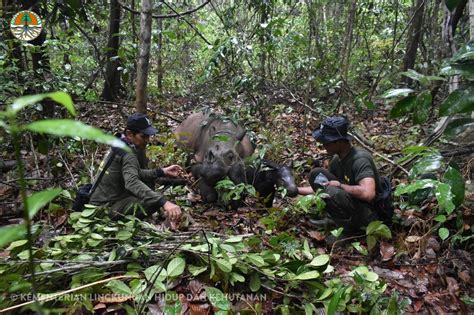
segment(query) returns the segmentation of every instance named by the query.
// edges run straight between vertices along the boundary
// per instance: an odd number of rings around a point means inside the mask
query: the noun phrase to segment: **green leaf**
[[[144,274],[146,279],[151,282],[155,279],[155,282],[161,282],[165,280],[167,276],[167,272],[165,268],[161,269],[161,265],[153,265],[144,270]],[[158,275],[159,270],[161,270],[160,274]]]
[[[444,132],[447,136],[453,138],[464,131],[474,127],[474,119],[472,118],[457,118],[449,122]]]
[[[257,292],[261,287],[261,282],[260,277],[258,273],[253,273],[250,280],[250,288],[252,292]]]
[[[133,234],[131,232],[127,231],[123,230],[125,231],[121,231],[117,233],[116,238],[123,241],[127,240],[131,238]]]
[[[45,120],[33,122],[27,125],[26,124],[26,129],[34,132],[43,133],[59,136],[65,136],[74,138],[77,137],[97,142],[106,144],[129,151],[131,149],[122,141],[114,136],[106,134],[99,129],[85,124],[81,122],[67,119],[52,119],[50,120]]]
[[[377,274],[373,272],[370,271],[368,272],[364,275],[365,280],[369,281],[370,282],[374,282],[378,280],[379,278],[378,274]]]
[[[196,276],[206,271],[207,270],[207,266],[200,266],[188,265],[188,269],[192,276]]]
[[[97,208],[88,208],[90,209],[86,209],[81,212],[81,216],[84,217],[89,217],[93,215],[95,213],[96,209]]]
[[[468,80],[473,81],[474,79],[474,64],[472,63],[463,64],[465,63],[461,64],[452,64],[449,66],[445,67],[441,69],[440,74],[450,76],[457,75],[461,75]]]
[[[439,116],[447,116],[455,114],[464,113],[468,113],[474,111],[474,85],[470,85],[464,86],[452,92],[441,105],[439,111]]]
[[[54,188],[52,189],[45,190],[43,191],[37,192],[33,194],[27,198],[28,202],[28,212],[30,219],[33,218],[36,213],[42,208],[54,199],[62,192],[62,188]]]
[[[463,176],[460,171],[453,167],[449,166],[446,171],[443,177],[442,181],[450,186],[453,196],[452,201],[456,207],[460,206],[463,202],[465,197],[465,182]]]
[[[438,215],[433,219],[436,221],[442,223],[446,222],[447,219],[445,215]]]
[[[71,97],[67,93],[63,92],[52,92],[54,93],[39,94],[21,97],[16,99],[10,106],[8,110],[8,114],[16,115],[16,113],[24,108],[29,105],[37,103],[46,98],[51,98],[56,102],[62,105],[74,116],[76,115],[74,106]]]
[[[243,237],[241,236],[231,236],[231,237],[225,240],[224,243],[237,243],[242,241]]]
[[[222,271],[226,273],[230,273],[232,270],[232,265],[228,260],[222,259],[217,259],[214,261],[216,261],[218,268],[222,270]]]
[[[389,118],[397,118],[402,117],[406,114],[411,112],[414,106],[415,102],[417,98],[416,97],[411,95],[404,98],[397,102],[391,110],[389,114]]]
[[[17,240],[25,237],[26,235],[26,229],[25,225],[21,224],[17,225],[1,227],[0,228],[0,248],[5,246],[5,245]]]
[[[174,259],[170,261],[167,267],[167,271],[168,277],[176,277],[182,274],[184,271],[186,264],[185,260],[183,258],[179,257],[175,257]]]
[[[331,299],[328,307],[328,311],[327,315],[335,315],[339,302],[344,291],[345,290],[344,287],[340,287],[342,288],[339,288]]]
[[[427,156],[425,156],[418,160],[412,168],[409,173],[409,179],[414,179],[422,176],[428,174],[433,174],[441,171],[445,166],[442,155],[436,152]]]
[[[455,53],[451,59],[451,63],[462,62],[467,63],[473,60],[474,60],[474,42],[472,41],[463,46]]]
[[[443,227],[438,230],[439,237],[443,240],[443,241],[447,239],[448,238],[450,233],[448,229]]]
[[[382,95],[382,98],[391,98],[403,96],[407,96],[412,93],[415,92],[413,89],[405,88],[402,88],[398,89],[392,89],[388,91]]]
[[[119,280],[112,280],[105,286],[109,288],[114,292],[112,293],[114,293],[122,295],[132,295],[132,292],[130,288],[123,282]]]
[[[409,69],[405,72],[401,72],[400,74],[419,82],[423,85],[425,85],[429,84],[429,81],[425,75],[419,73],[412,69]]]
[[[344,230],[343,227],[342,227],[335,229],[330,231],[330,232],[333,236],[338,237],[342,234],[343,230]]]
[[[246,260],[258,267],[261,267],[265,265],[265,261],[264,261],[263,257],[257,254],[247,254],[245,258],[246,258]]]
[[[28,240],[17,240],[19,241],[15,241],[10,244],[6,250],[10,251],[15,248],[20,247],[28,243]]]
[[[451,187],[447,184],[443,183],[439,183],[435,188],[435,194],[439,207],[447,213],[450,214],[455,208],[453,201],[454,196],[451,191]]]
[[[300,274],[293,278],[295,280],[308,280],[315,279],[319,278],[320,274],[318,271],[314,270],[313,271],[305,272],[301,274]]]
[[[226,298],[222,291],[216,288],[210,287],[206,287],[205,290],[208,298],[212,305],[220,310],[228,311],[231,310],[231,306],[229,302]]]
[[[305,311],[305,315],[312,315],[314,310],[315,312],[316,310],[316,309],[312,303],[306,303],[304,307]]]
[[[312,260],[309,264],[311,266],[319,267],[324,266],[329,263],[330,258],[329,255],[325,255],[325,254],[323,255],[319,255]]]
[[[429,117],[429,113],[432,101],[432,96],[430,92],[431,91],[426,91],[421,92],[416,98],[415,109],[413,112],[413,118],[415,123],[417,124],[421,124],[425,122]]]
[[[177,301],[170,305],[168,303],[165,307],[165,309],[164,314],[169,315],[180,315],[181,313],[182,306],[180,301],[178,299]]]

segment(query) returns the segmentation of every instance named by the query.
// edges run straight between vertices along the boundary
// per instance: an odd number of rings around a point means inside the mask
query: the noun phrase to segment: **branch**
[[[174,14],[162,15],[152,15],[152,18],[158,19],[162,19],[180,17],[184,15],[188,15],[197,11],[209,3],[210,3],[210,0],[208,0],[203,3],[195,8],[181,13],[179,13],[173,10]],[[132,12],[130,13],[138,15],[142,12],[133,9],[129,7],[123,3],[119,0],[118,2],[121,7],[127,11]],[[163,3],[169,7],[164,1]]]

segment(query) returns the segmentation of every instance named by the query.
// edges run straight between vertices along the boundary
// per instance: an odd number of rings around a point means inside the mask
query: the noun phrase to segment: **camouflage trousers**
[[[314,191],[321,189],[330,196],[325,199],[326,205],[325,209],[330,218],[334,220],[338,226],[344,227],[344,233],[356,233],[361,232],[361,228],[367,226],[372,221],[377,219],[376,213],[372,204],[352,197],[349,193],[338,187],[330,186],[323,186],[314,183],[316,176],[321,173],[325,175],[330,180],[336,180],[341,181],[337,177],[324,168],[315,168],[310,173],[309,178],[310,184]]]

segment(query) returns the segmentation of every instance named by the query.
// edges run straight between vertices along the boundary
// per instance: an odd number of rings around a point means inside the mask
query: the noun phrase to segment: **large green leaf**
[[[320,274],[318,271],[314,270],[312,271],[305,272],[303,273],[298,275],[293,278],[295,280],[308,280],[315,279],[319,278]]]
[[[436,186],[439,182],[440,181],[429,179],[424,179],[420,180],[416,180],[413,182],[409,184],[402,184],[398,185],[394,193],[395,196],[399,196],[405,194],[409,194],[421,189],[430,188],[436,187]]]
[[[54,199],[62,192],[62,188],[54,188],[52,189],[45,190],[43,191],[37,192],[33,194],[27,198],[28,204],[28,213],[30,218],[33,218],[36,213],[42,208]]]
[[[26,235],[26,229],[25,225],[21,224],[17,225],[1,227],[0,230],[0,248],[1,248],[10,243],[17,240],[25,237]]]
[[[386,92],[382,95],[382,98],[391,98],[403,96],[407,96],[412,93],[415,92],[413,89],[405,88],[401,88],[397,89],[392,89]]]
[[[409,178],[414,179],[427,174],[434,174],[440,172],[445,166],[442,155],[437,152],[423,157],[412,167],[409,173]]]
[[[466,62],[464,61],[469,61],[474,60],[474,42],[472,41],[461,47],[454,55],[451,59],[451,62],[454,63],[461,61]]]
[[[443,241],[447,239],[449,237],[449,233],[450,234],[448,229],[443,227],[438,230],[438,234]]]
[[[463,176],[459,170],[451,166],[449,166],[446,171],[443,177],[442,182],[443,182],[449,185],[454,196],[452,200],[456,207],[462,204],[464,200],[465,194],[465,182]]]
[[[397,102],[391,110],[389,114],[389,118],[396,118],[404,116],[406,114],[411,112],[414,106],[416,100],[416,96],[411,95],[404,98]]]
[[[223,292],[216,288],[210,287],[206,287],[205,290],[208,298],[212,305],[220,310],[228,311],[231,309],[231,305],[227,299],[226,298]]]
[[[251,277],[249,286],[252,292],[256,292],[260,289],[261,285],[261,282],[259,274],[256,272],[254,273],[253,273]]]
[[[436,186],[435,191],[435,195],[438,202],[439,207],[443,210],[447,212],[449,215],[455,208],[455,206],[453,202],[454,196],[449,185],[444,183],[440,183]]]
[[[153,265],[144,270],[145,277],[148,281],[152,282],[153,280],[156,282],[161,282],[165,280],[167,276],[167,273],[165,268],[161,269],[161,265]],[[160,274],[158,276],[158,272],[161,270]]]
[[[328,307],[328,311],[327,314],[330,315],[335,315],[339,301],[340,300],[342,295],[344,292],[344,287],[340,287],[342,288],[339,288],[331,299]]]
[[[15,115],[19,111],[26,107],[26,106],[34,104],[46,98],[51,98],[56,102],[64,106],[72,115],[76,115],[75,109],[71,97],[67,93],[58,91],[60,92],[54,92],[50,93],[25,96],[16,99],[9,107],[8,112]]]
[[[416,97],[415,108],[413,112],[413,117],[414,123],[419,124],[421,124],[425,122],[429,117],[429,113],[432,101],[432,96],[430,92],[426,90],[422,92]]]
[[[105,286],[109,288],[114,292],[112,293],[123,295],[132,295],[132,292],[130,288],[123,282],[119,280],[112,280]]]
[[[167,271],[168,277],[176,277],[182,274],[184,271],[186,264],[185,260],[183,258],[179,257],[175,257],[174,259],[170,261],[167,267]]]
[[[462,132],[470,128],[474,128],[474,119],[472,118],[459,118],[452,120],[447,126],[444,132],[447,136],[452,138],[456,136]]]
[[[114,136],[106,134],[99,129],[85,124],[81,122],[72,120],[62,119],[56,119],[54,120],[44,120],[31,123],[26,126],[26,129],[34,132],[43,133],[59,136],[78,137],[96,142],[103,143],[129,151],[129,147],[121,140]]]
[[[440,71],[442,75],[452,76],[455,75],[461,75],[468,80],[473,81],[474,79],[474,64],[470,62],[471,63],[461,64],[452,64],[449,66],[445,67]]]
[[[216,261],[218,268],[222,270],[222,271],[226,273],[230,273],[232,270],[232,265],[228,260],[224,259],[217,259],[214,261]]]
[[[425,86],[429,85],[431,81],[444,81],[445,79],[441,77],[435,76],[427,76],[419,73],[412,69],[410,69],[405,72],[402,72],[401,74],[412,79],[413,80],[417,81],[424,86]]]
[[[314,258],[309,264],[310,266],[319,267],[327,265],[329,263],[330,259],[329,255],[322,254],[324,255],[319,255]]]
[[[470,85],[464,86],[452,92],[440,106],[439,115],[441,116],[445,116],[462,113],[468,113],[474,111],[474,85]]]

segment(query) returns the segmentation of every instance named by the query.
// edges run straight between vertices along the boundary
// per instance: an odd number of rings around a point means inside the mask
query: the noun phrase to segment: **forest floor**
[[[400,301],[407,297],[410,302],[404,312],[413,314],[472,313],[473,285],[472,253],[467,244],[454,245],[448,240],[442,242],[433,228],[433,219],[436,206],[433,202],[426,202],[418,209],[396,205],[396,220],[391,228],[392,239],[381,240],[375,248],[366,253],[350,243],[357,242],[364,247],[366,243],[365,237],[351,239],[346,243],[328,245],[325,241],[330,231],[312,226],[306,214],[275,216],[274,234],[288,234],[302,242],[306,241],[319,254],[329,254],[334,271],[332,275],[343,278],[358,266],[366,265],[387,284],[384,295],[388,296],[397,291]],[[256,133],[260,145],[270,140],[277,153],[269,151],[269,155],[281,162],[294,161],[298,185],[304,185],[313,161],[328,161],[324,151],[311,136],[311,130],[317,126],[320,117],[308,110],[295,105],[292,111],[276,107],[268,115],[266,124],[255,118],[248,123],[248,128]],[[355,131],[362,139],[363,143],[353,143],[371,149],[383,175],[391,175],[393,186],[406,181],[406,176],[380,155],[394,161],[401,157],[401,150],[408,145],[414,145],[428,135],[428,128],[412,126],[409,121],[389,120],[385,109],[381,108],[373,111],[347,112]],[[259,208],[252,200],[236,211],[224,211],[216,205],[203,204],[193,192],[192,183],[186,189],[186,197],[191,206],[187,209],[188,215],[180,230],[191,232],[201,229],[214,232],[218,235],[265,235],[267,229],[258,219],[295,204],[296,198],[276,198],[274,209]],[[79,104],[80,113],[78,119],[112,133],[122,132],[127,115],[134,109],[110,104]],[[163,142],[163,135],[169,132],[191,112],[185,99],[172,103],[149,106],[149,113],[155,125],[160,127],[160,135],[153,140]],[[97,165],[105,153],[105,149],[78,152],[76,161],[69,156],[57,161],[67,166],[62,175],[53,180],[64,188],[73,190],[78,180],[77,174],[84,171],[85,161],[93,159]],[[2,175],[0,184],[3,224],[15,222],[20,220],[9,214],[13,211],[14,202],[18,203],[19,198],[15,196],[16,190],[9,181],[16,175],[12,171]],[[44,167],[47,158],[38,152],[34,154],[26,148],[23,152],[27,165],[27,178],[47,178],[37,181],[39,190],[53,185]],[[68,211],[59,211],[56,216],[44,215],[39,220],[53,221],[56,228],[64,226],[63,233],[68,231]],[[474,197],[472,192],[466,195],[466,203],[462,207],[466,229],[469,230],[473,219],[472,208]],[[464,157],[459,160],[464,175],[469,179],[473,164],[469,158]],[[186,292],[189,278],[174,284],[176,292]],[[272,292],[272,299],[283,299],[284,293]],[[1,257],[8,259],[9,251],[2,251]],[[265,246],[271,249],[270,235]],[[263,305],[263,310],[268,310],[272,307]],[[3,159],[14,159],[6,154]],[[95,156],[84,156],[84,152]]]

